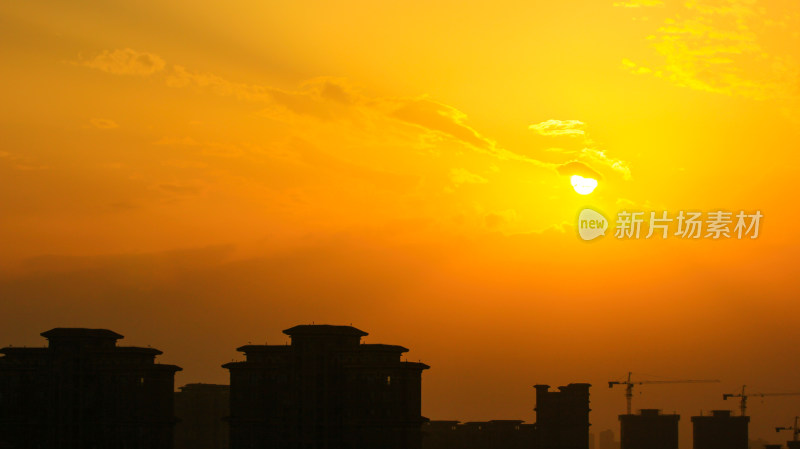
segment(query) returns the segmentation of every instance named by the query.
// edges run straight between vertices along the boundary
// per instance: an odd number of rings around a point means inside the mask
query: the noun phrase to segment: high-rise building
[[[461,440],[462,433],[459,431],[461,426],[460,421],[450,420],[431,420],[423,424],[422,437],[422,449],[451,449],[463,447]]]
[[[175,394],[175,414],[178,420],[175,430],[175,449],[229,449],[229,429],[227,420],[230,408],[230,387],[226,385],[195,383],[183,386]]]
[[[732,416],[731,410],[713,410],[711,415],[699,416],[695,416],[691,418],[693,425],[693,449],[748,449],[748,425],[750,418],[747,416]]]
[[[283,331],[291,337],[291,345],[248,345],[237,348],[247,356],[245,361],[223,364],[230,372],[231,401],[230,420],[230,441],[232,449],[290,448],[327,449],[350,448],[419,449],[421,445],[421,427],[426,419],[421,416],[421,374],[428,366],[422,363],[401,361],[401,355],[409,350],[401,346],[378,344],[362,344],[360,339],[368,334],[351,326],[301,325]]]
[[[423,425],[423,449],[493,449],[497,448],[510,449],[535,449],[535,424],[526,424],[520,420],[491,420],[489,421],[477,421],[462,423],[458,421],[429,421]]]
[[[586,383],[575,383],[559,387],[557,391],[550,391],[549,385],[535,385],[536,393],[536,439],[538,448],[547,449],[589,449],[589,411],[589,389],[591,385]]]
[[[619,415],[621,425],[620,444],[620,449],[678,449],[678,424],[680,417],[676,414],[663,414],[657,409],[642,409],[638,415],[634,414]]]
[[[607,429],[600,432],[598,438],[598,449],[620,449],[620,442],[615,439],[614,431],[610,429]]]
[[[40,334],[48,340],[48,346],[39,348],[6,347],[0,350],[0,418],[0,447],[62,449],[170,449],[173,445],[173,428],[175,421],[173,410],[174,373],[181,369],[173,365],[156,364],[154,358],[162,352],[152,348],[116,346],[116,341],[124,336],[106,329],[56,328]]]

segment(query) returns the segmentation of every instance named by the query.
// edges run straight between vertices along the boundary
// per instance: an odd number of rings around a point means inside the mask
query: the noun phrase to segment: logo
[[[584,240],[588,241],[604,235],[609,226],[608,221],[603,215],[591,209],[584,209],[579,213],[578,224],[578,229],[580,237]]]

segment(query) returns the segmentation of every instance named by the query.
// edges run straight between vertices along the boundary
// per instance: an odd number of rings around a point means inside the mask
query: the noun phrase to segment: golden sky
[[[251,341],[284,342],[281,329],[308,322],[355,325],[372,334],[366,341],[402,344],[433,368],[424,375],[423,414],[433,419],[533,419],[533,383],[593,382],[594,429],[617,428],[615,415],[624,411],[623,395],[604,386],[629,370],[672,378],[720,378],[721,385],[648,387],[634,404],[680,411],[685,443],[691,414],[735,406],[720,397],[746,383],[756,391],[797,391],[799,208],[796,200],[800,139],[800,8],[795,1],[691,0],[681,2],[646,0],[546,2],[354,1],[105,2],[6,2],[0,5],[0,136],[0,283],[2,344],[43,344],[37,333],[56,326],[108,327],[127,336],[126,344],[150,344],[165,351],[162,360],[185,367],[176,382],[227,382],[221,364],[237,356],[233,348]],[[612,234],[587,244],[576,236],[576,216],[585,206],[604,212],[612,221],[618,211],[760,211],[764,216],[757,240],[615,239]],[[753,401],[751,434],[781,441],[771,429],[800,413],[800,397]],[[600,180],[592,195],[576,195],[568,177],[576,172]]]

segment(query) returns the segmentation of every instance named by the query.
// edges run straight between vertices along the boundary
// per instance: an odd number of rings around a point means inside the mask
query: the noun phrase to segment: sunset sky
[[[106,327],[127,336],[122,345],[151,345],[166,352],[158,360],[183,366],[175,384],[229,381],[220,365],[241,356],[234,348],[249,343],[284,343],[282,330],[302,323],[351,324],[371,334],[366,342],[399,344],[412,349],[407,358],[431,365],[423,376],[423,414],[433,420],[535,419],[532,384],[592,383],[593,432],[618,427],[616,415],[625,412],[624,392],[606,386],[631,370],[643,379],[717,378],[720,385],[643,386],[633,405],[680,412],[683,448],[690,447],[690,415],[739,405],[720,398],[746,384],[755,392],[799,391],[800,249],[800,7],[796,1],[696,0],[523,1],[283,2],[244,0],[218,2],[3,1],[0,16],[0,345],[44,345],[39,333],[54,327]],[[757,239],[616,239],[612,233],[587,243],[576,232],[578,212],[587,207],[603,212],[612,222],[619,211],[760,211],[763,216]],[[773,432],[800,414],[799,397],[751,399],[751,435],[779,443],[792,436]],[[569,183],[573,173],[599,180],[591,195],[578,195]]]

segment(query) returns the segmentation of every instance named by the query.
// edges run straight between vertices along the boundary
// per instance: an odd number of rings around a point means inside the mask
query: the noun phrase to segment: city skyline
[[[432,366],[424,373],[422,414],[435,419],[468,421],[533,419],[534,384],[592,383],[593,429],[616,429],[626,408],[624,389],[604,387],[632,372],[642,380],[719,379],[721,384],[647,385],[636,389],[633,408],[678,411],[682,448],[690,444],[690,416],[715,409],[737,409],[738,403],[721,394],[800,391],[796,365],[800,283],[800,213],[794,199],[800,144],[800,13],[796,1],[714,0],[503,1],[485,2],[262,2],[251,0],[181,2],[146,0],[130,4],[92,0],[44,0],[0,5],[0,100],[0,346],[40,346],[39,331],[60,327],[106,328],[123,333],[127,345],[159,347],[164,362],[183,367],[175,384],[228,383],[223,364],[240,358],[234,349],[244,344],[287,344],[286,325],[325,323],[371,330],[366,342],[401,342],[412,350],[404,357]],[[774,430],[800,415],[800,397],[751,398],[750,436],[781,442]],[[618,238],[614,228],[631,212],[644,217],[641,238]],[[738,213],[761,217],[757,238],[737,238],[734,228]],[[696,213],[704,220],[701,238],[678,234],[678,217]],[[717,212],[731,213],[730,238],[705,237]],[[668,238],[648,235],[651,212],[671,218]],[[597,227],[581,236],[578,219],[584,210]]]
[[[249,343],[235,349],[246,354],[246,360],[233,360],[220,366],[228,370],[235,369],[237,373],[237,395],[233,407],[237,412],[230,415],[228,407],[230,385],[201,382],[188,383],[180,387],[176,381],[172,389],[176,396],[175,417],[185,416],[190,417],[186,423],[191,427],[177,427],[181,431],[176,434],[176,445],[179,441],[181,447],[199,436],[189,433],[201,427],[204,436],[214,436],[207,443],[211,447],[216,447],[220,444],[227,446],[227,436],[222,440],[219,433],[229,431],[227,423],[233,419],[233,423],[241,419],[242,409],[257,411],[251,398],[244,401],[245,397],[259,398],[275,396],[279,390],[273,388],[288,382],[299,382],[297,386],[312,381],[309,385],[317,384],[310,375],[326,378],[333,373],[327,369],[317,370],[317,368],[307,369],[326,359],[332,368],[340,363],[333,361],[340,359],[354,366],[361,366],[353,372],[359,379],[365,375],[363,369],[373,364],[378,371],[379,384],[382,385],[384,376],[386,385],[404,385],[405,372],[417,371],[416,386],[407,391],[405,386],[402,391],[415,392],[411,395],[421,396],[424,403],[424,389],[420,390],[419,373],[430,368],[427,364],[410,362],[399,356],[409,350],[404,347],[395,345],[375,344],[368,344],[365,340],[367,333],[351,326],[319,324],[298,325],[281,332],[289,337],[296,336],[298,341],[284,344],[262,345]],[[572,436],[584,434],[591,438],[587,441],[575,440],[569,443],[562,441],[568,447],[583,447],[598,444],[597,435],[613,429],[598,429],[595,425],[594,432],[590,432],[593,414],[607,415],[610,411],[587,408],[586,404],[590,404],[589,389],[593,386],[588,383],[571,383],[566,386],[558,387],[558,392],[546,385],[538,384],[533,386],[536,391],[534,402],[535,419],[531,419],[445,420],[438,418],[423,417],[426,422],[437,423],[436,427],[423,426],[422,435],[435,434],[444,440],[431,440],[426,444],[444,444],[446,448],[466,438],[478,438],[473,444],[492,444],[490,438],[502,438],[514,447],[534,444],[538,447],[552,445],[548,440],[562,432]],[[740,421],[745,405],[741,396],[746,393],[744,385],[739,393],[725,393],[722,400],[734,399],[737,403],[729,402],[731,409],[701,409],[698,415],[691,417],[690,424],[696,429],[700,420],[704,430],[700,433],[679,429],[680,415],[687,413],[677,410],[662,413],[664,407],[634,407],[634,414],[618,414],[619,420],[629,422],[628,427],[631,428],[630,420],[637,420],[647,417],[663,418],[669,420],[657,426],[660,430],[656,432],[648,427],[647,421],[642,421],[642,427],[633,439],[621,437],[630,448],[649,447],[648,441],[657,441],[666,448],[686,446],[685,441],[700,438],[702,447],[715,444],[722,436],[713,432],[722,432],[734,441],[748,441],[748,431],[751,415],[747,414],[744,421]],[[134,368],[142,362],[152,364],[154,357],[164,353],[151,347],[117,346],[115,342],[125,336],[107,329],[69,328],[59,327],[39,334],[49,340],[49,348],[38,346],[31,347],[10,345],[2,349],[5,358],[0,357],[0,374],[8,376],[32,362],[41,367],[36,360],[60,354],[75,354],[75,351],[95,351],[88,360],[96,359],[90,367],[116,366],[98,364],[106,355],[116,351],[124,358],[126,353],[132,356],[129,362],[113,369],[123,369],[127,366]],[[635,379],[631,377],[633,373],[629,373],[626,380],[608,382],[608,386],[628,383],[634,386],[639,385],[680,383],[684,384],[718,382],[702,380],[669,380],[665,379],[643,380],[637,375]],[[298,373],[306,372],[295,379],[286,370],[294,356],[287,358],[293,351],[300,351],[312,364],[307,366],[303,372],[300,364]],[[18,394],[31,394],[26,388],[22,391],[8,389],[11,385],[3,382],[13,378],[3,377],[0,381],[0,396],[5,402],[1,406],[9,407],[8,400],[19,401]],[[769,393],[749,391],[746,397],[761,398],[772,396],[800,396],[800,392],[775,392]],[[172,377],[184,370],[180,367],[175,365],[163,365],[159,363],[155,367],[163,367],[172,384]],[[750,441],[774,441],[779,440],[779,435],[754,435],[750,432]],[[275,410],[285,409],[288,405],[301,410],[305,407],[299,404],[291,405],[291,401],[278,400],[272,407],[278,406]],[[362,401],[357,409],[375,412],[376,403]],[[660,432],[674,433],[673,440],[660,440]],[[259,374],[250,380],[250,372],[264,370],[263,366],[271,366],[263,375]],[[346,388],[337,394],[342,397],[362,397],[356,391],[342,395]],[[488,425],[487,434],[482,436],[473,432],[481,430],[483,425]],[[793,430],[792,426],[776,426],[775,430]],[[121,386],[129,376],[123,376],[112,382],[119,382]],[[335,351],[336,357],[322,356],[327,351]],[[24,407],[39,407],[38,402],[33,401]],[[519,433],[512,430],[536,424]],[[276,385],[269,386],[259,379],[268,380]],[[380,409],[388,408],[393,403],[387,402]],[[306,391],[304,387],[305,394],[315,397],[312,391]],[[136,359],[134,354],[143,354],[144,358]],[[163,416],[163,407],[158,405],[159,413]],[[58,403],[57,409],[63,409],[65,404]],[[8,414],[2,420],[15,419]],[[194,401],[194,406],[188,407],[188,401]],[[519,435],[514,437],[506,432],[510,431]],[[49,400],[55,400],[55,396],[45,396]],[[678,437],[685,443],[678,446]],[[420,400],[416,398],[417,405],[411,408],[419,407]],[[730,410],[741,408],[738,414]],[[53,438],[53,433],[45,433],[49,438]],[[562,408],[571,412],[563,415]],[[87,390],[88,398],[95,397]],[[457,427],[461,432],[452,433]],[[215,419],[221,421],[213,426]],[[180,424],[183,419],[179,418],[176,422]],[[621,432],[625,432],[624,422]],[[545,428],[552,429],[542,433]],[[252,361],[247,354],[253,355]],[[146,384],[142,376],[142,385]],[[236,446],[243,446],[241,441]],[[391,365],[386,363],[392,359]],[[106,385],[105,381],[98,385]],[[245,395],[241,395],[245,391],[249,392]],[[236,439],[242,440],[243,435]],[[541,410],[547,410],[544,415]],[[241,430],[233,433],[240,434]],[[7,408],[4,413],[10,412]],[[46,375],[42,373],[36,376]]]

